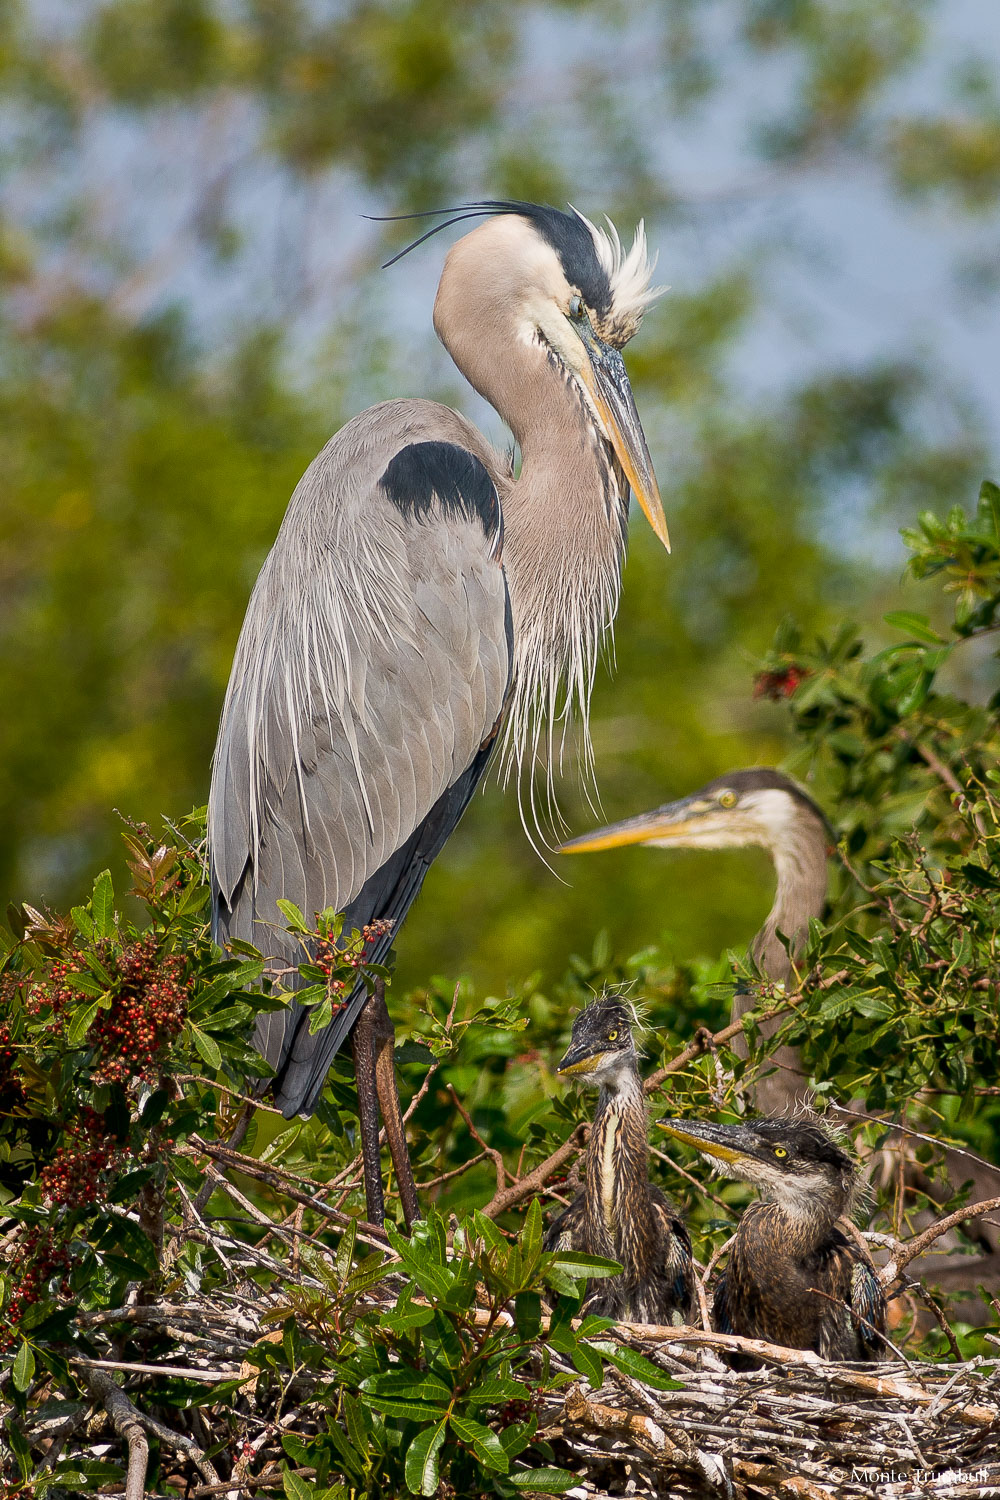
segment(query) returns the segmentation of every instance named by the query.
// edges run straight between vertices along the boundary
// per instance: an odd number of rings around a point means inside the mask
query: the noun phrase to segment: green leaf
[[[342,1398],[344,1415],[349,1439],[361,1455],[365,1454],[369,1448],[370,1426],[373,1419],[369,1416],[364,1407],[351,1393],[345,1390]]]
[[[35,1372],[35,1359],[33,1351],[26,1340],[23,1340],[14,1361],[12,1374],[15,1387],[18,1391],[25,1392],[31,1385]]]
[[[252,1008],[246,1004],[241,1002],[200,1017],[203,1028],[214,1030],[228,1030],[236,1028],[248,1020],[253,1014]]]
[[[290,901],[280,897],[276,902],[277,907],[286,920],[289,927],[298,932],[309,935],[311,931],[300,908]]]
[[[901,630],[918,640],[935,645],[944,644],[943,639],[930,625],[927,615],[905,611],[893,611],[883,616],[884,623]]]
[[[523,1291],[516,1295],[514,1312],[516,1329],[520,1338],[530,1342],[537,1337],[541,1323],[541,1298],[539,1292]]]
[[[447,1422],[443,1420],[435,1427],[427,1427],[417,1434],[407,1450],[404,1471],[406,1484],[411,1493],[426,1496],[435,1496],[439,1485],[439,1463],[438,1456],[444,1441]]]
[[[287,1500],[316,1500],[317,1494],[316,1487],[291,1471],[285,1470],[282,1474],[282,1483]]]
[[[18,1465],[23,1479],[27,1481],[31,1475],[34,1466],[30,1446],[15,1420],[7,1420],[4,1426],[4,1431],[7,1442],[17,1458]]]
[[[607,1361],[624,1374],[655,1389],[666,1390],[682,1389],[684,1384],[669,1376],[659,1367],[629,1347],[608,1341],[594,1342],[589,1346],[601,1354]]]
[[[76,1011],[66,1033],[66,1040],[69,1048],[76,1048],[82,1041],[101,1007],[100,1001],[96,1000],[86,1007],[82,1007]]]
[[[395,1269],[394,1262],[386,1260],[382,1252],[374,1251],[364,1258],[345,1282],[345,1292],[355,1297],[392,1273]]]
[[[293,1124],[288,1128],[279,1132],[260,1153],[259,1158],[260,1162],[270,1162],[278,1159],[295,1143],[303,1128],[303,1123],[300,1121]]]
[[[530,1394],[526,1386],[511,1378],[492,1377],[478,1382],[469,1392],[466,1398],[470,1405],[495,1405],[514,1400],[525,1400]]]
[[[440,1407],[426,1403],[373,1394],[361,1391],[361,1398],[367,1405],[382,1413],[393,1416],[409,1417],[425,1423],[439,1421],[441,1416]]]
[[[165,1089],[157,1089],[148,1096],[140,1112],[140,1122],[144,1128],[149,1129],[159,1122],[170,1100],[169,1092]]]
[[[482,1424],[470,1418],[453,1412],[448,1420],[455,1435],[463,1444],[471,1448],[477,1458],[487,1468],[506,1474],[509,1469],[509,1462],[506,1454],[495,1433]]]
[[[74,905],[71,909],[71,915],[76,926],[81,935],[88,939],[93,939],[97,933],[93,919],[84,907]]]
[[[220,1000],[256,982],[262,974],[263,966],[261,962],[249,961],[229,968],[217,976],[197,993],[195,1000],[188,1015],[199,1015],[211,1008]]]
[[[397,1334],[403,1334],[418,1327],[425,1326],[433,1320],[435,1315],[433,1307],[406,1303],[379,1316],[379,1326]]]
[[[96,933],[99,938],[110,938],[114,932],[114,890],[110,870],[104,870],[95,879],[92,898],[93,921]]]
[[[576,1279],[605,1278],[620,1274],[624,1268],[617,1262],[575,1251],[561,1251],[554,1254],[553,1261],[556,1266],[567,1274]]]
[[[531,1470],[519,1470],[509,1474],[505,1483],[515,1488],[545,1494],[564,1494],[579,1483],[579,1478],[568,1470],[552,1467],[543,1467]]]
[[[361,1383],[361,1395],[402,1397],[414,1401],[427,1401],[447,1407],[452,1398],[452,1389],[431,1373],[404,1368],[395,1368],[369,1377]]]
[[[350,1273],[353,1260],[356,1236],[356,1221],[351,1219],[342,1234],[337,1249],[335,1262],[337,1273],[341,1281],[345,1281]]]
[[[108,1196],[108,1201],[115,1204],[125,1203],[135,1198],[139,1192],[155,1175],[151,1167],[139,1167],[125,1174],[116,1184]]]
[[[550,1287],[562,1296],[579,1299],[582,1295],[580,1282],[575,1280],[557,1266],[553,1265],[544,1269],[543,1273],[544,1279]]]
[[[332,1019],[332,998],[328,993],[322,1000],[311,1012],[309,1022],[309,1035],[312,1036],[328,1027]]]
[[[594,1390],[598,1390],[603,1383],[604,1375],[603,1366],[600,1358],[593,1348],[585,1343],[578,1342],[568,1350],[570,1358],[576,1369],[585,1376],[589,1384]]]
[[[196,1049],[208,1066],[216,1070],[222,1067],[222,1057],[216,1042],[189,1019],[187,1024]]]
[[[533,1263],[541,1252],[542,1244],[542,1219],[540,1201],[536,1197],[532,1202],[527,1213],[522,1234],[522,1248],[524,1259],[527,1264]]]

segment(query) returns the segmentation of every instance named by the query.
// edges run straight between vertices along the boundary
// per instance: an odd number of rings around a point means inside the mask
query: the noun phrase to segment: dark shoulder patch
[[[394,456],[379,481],[380,488],[405,518],[419,520],[427,519],[433,499],[437,499],[443,511],[481,524],[495,554],[499,556],[502,540],[502,514],[496,489],[486,468],[475,455],[458,445],[440,440],[409,444]]]

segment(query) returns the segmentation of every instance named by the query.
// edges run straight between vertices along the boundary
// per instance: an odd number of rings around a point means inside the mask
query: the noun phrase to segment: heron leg
[[[366,1007],[373,1007],[375,1046],[375,1079],[386,1137],[397,1181],[405,1222],[408,1230],[422,1217],[407,1146],[394,1065],[394,1028],[385,1002],[384,983],[379,979]]]
[[[351,1040],[357,1086],[359,1121],[366,1201],[366,1215],[369,1222],[380,1226],[384,1223],[385,1209],[380,1160],[377,1077],[376,1072],[376,1016],[371,996],[358,1015],[351,1032]]]

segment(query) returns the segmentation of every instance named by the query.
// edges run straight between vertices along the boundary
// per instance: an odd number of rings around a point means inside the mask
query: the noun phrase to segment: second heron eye
[[[731,791],[723,791],[718,798],[720,805],[726,808],[732,808],[736,803],[737,799],[735,794]]]
[[[576,319],[581,317],[583,310],[582,298],[578,295],[574,294],[569,301],[568,309],[570,317]]]
[[[617,1040],[619,1034],[617,1030],[613,1030],[608,1032],[607,1036],[607,1040],[610,1042]]]
[[[787,1156],[787,1150],[784,1148],[779,1146],[774,1148],[774,1153],[776,1157],[783,1158]]]

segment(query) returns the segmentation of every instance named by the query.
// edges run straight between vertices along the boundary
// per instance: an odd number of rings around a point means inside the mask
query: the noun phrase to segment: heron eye
[[[774,1153],[776,1157],[781,1158],[787,1157],[788,1153],[786,1149],[777,1145],[774,1149]]]
[[[731,808],[736,805],[737,799],[736,794],[731,791],[724,791],[719,794],[718,800],[720,805],[726,808]]]
[[[568,309],[570,317],[576,319],[581,317],[583,310],[582,298],[578,295],[574,294],[570,299]]]
[[[610,1042],[617,1040],[619,1034],[617,1030],[610,1030],[607,1035],[607,1040]]]

